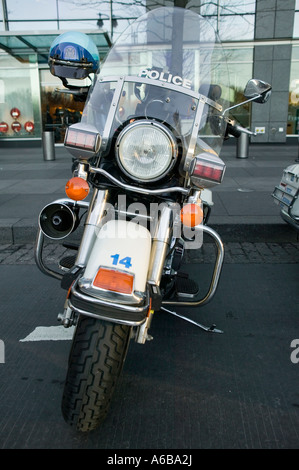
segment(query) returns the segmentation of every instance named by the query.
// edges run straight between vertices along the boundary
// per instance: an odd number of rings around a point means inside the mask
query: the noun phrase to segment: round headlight
[[[177,144],[172,134],[165,126],[155,122],[145,121],[137,121],[127,126],[120,134],[117,140],[116,145],[117,160],[122,170],[132,179],[144,181],[155,181],[160,179],[171,169],[175,162],[177,157]]]

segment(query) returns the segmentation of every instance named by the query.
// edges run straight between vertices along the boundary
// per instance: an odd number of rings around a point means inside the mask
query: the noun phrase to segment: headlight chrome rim
[[[149,120],[138,120],[128,125],[122,130],[117,139],[115,148],[116,152],[116,158],[119,166],[123,173],[127,176],[134,181],[138,181],[144,183],[149,183],[161,180],[169,173],[174,166],[177,160],[178,154],[178,147],[177,142],[174,136],[168,128],[164,125],[158,122]],[[141,127],[148,128],[149,130],[154,129],[161,133],[159,134],[164,137],[168,143],[170,154],[168,158],[168,163],[164,165],[163,170],[159,174],[152,177],[143,177],[139,175],[137,176],[130,172],[125,166],[123,162],[123,155],[121,155],[121,146],[124,141],[124,138],[135,129],[141,129]]]

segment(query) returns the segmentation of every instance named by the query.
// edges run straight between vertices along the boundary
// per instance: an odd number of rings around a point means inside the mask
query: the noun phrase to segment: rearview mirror
[[[249,102],[266,103],[270,97],[272,88],[271,85],[261,80],[255,79],[250,79],[247,84],[244,91],[244,95],[247,99],[247,100],[227,108],[223,111],[222,116],[223,116],[229,111],[233,109],[243,105]]]
[[[244,91],[244,95],[246,98],[258,103],[265,103],[269,98],[271,94],[271,89],[272,89],[271,85],[261,80],[257,79],[252,79],[250,80],[249,80],[246,86]]]

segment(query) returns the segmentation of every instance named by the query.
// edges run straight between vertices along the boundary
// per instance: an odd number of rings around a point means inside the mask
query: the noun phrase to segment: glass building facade
[[[208,18],[218,33],[226,53],[230,76],[230,99],[232,103],[242,102],[245,83],[253,76],[270,82],[274,88],[270,104],[260,107],[256,104],[237,108],[234,115],[241,125],[262,131],[252,141],[261,142],[284,142],[289,137],[299,135],[299,0],[216,0],[212,2],[200,0],[27,0],[0,0],[0,141],[32,140],[41,141],[43,130],[52,130],[55,134],[55,142],[62,143],[66,126],[79,120],[83,109],[83,103],[76,102],[70,94],[65,94],[60,80],[50,74],[47,59],[50,44],[57,35],[65,31],[79,30],[92,36],[97,46],[102,60],[111,46],[130,23],[150,9],[173,5],[189,8]]]

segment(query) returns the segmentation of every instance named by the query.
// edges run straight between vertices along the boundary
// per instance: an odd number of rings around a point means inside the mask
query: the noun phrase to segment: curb
[[[236,223],[226,224],[210,224],[210,227],[214,229],[220,236],[223,242],[270,242],[274,243],[293,242],[298,242],[298,235],[295,229],[294,229],[284,222],[275,224],[269,223],[258,223],[246,224],[244,223],[240,224]]]

